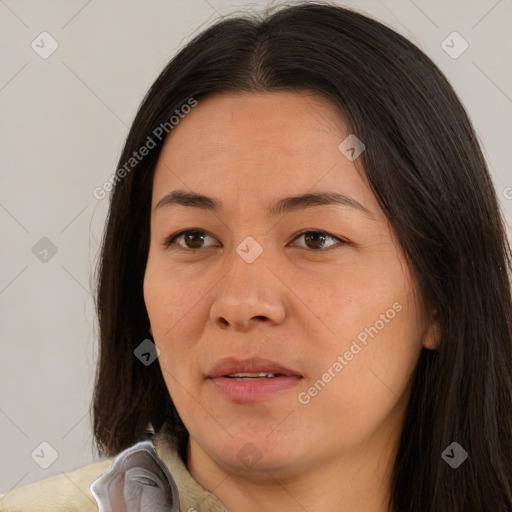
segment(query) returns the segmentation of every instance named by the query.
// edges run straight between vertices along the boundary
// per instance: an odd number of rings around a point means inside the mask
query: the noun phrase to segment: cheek
[[[191,362],[198,359],[198,344],[205,321],[198,318],[204,318],[207,313],[204,308],[205,301],[203,299],[208,290],[203,281],[198,279],[192,280],[185,280],[182,273],[159,262],[148,260],[144,282],[144,298],[151,326],[153,339],[160,352],[158,359],[166,385],[172,398],[177,404],[181,404],[186,397],[181,396],[181,388],[189,389],[197,375],[190,373]]]
[[[145,303],[155,340],[165,344],[169,338],[180,332],[191,316],[196,315],[199,310],[201,301],[207,291],[207,287],[202,284],[201,280],[195,279],[184,279],[179,269],[173,268],[155,258],[149,259],[144,279],[143,290]]]
[[[384,432],[399,425],[407,402],[411,377],[420,352],[418,335],[403,310],[373,338],[369,335],[365,345],[356,339],[350,338],[340,343],[340,349],[330,354],[329,361],[307,384],[309,388],[302,389],[306,394],[301,395],[302,403],[309,402],[304,406],[300,405],[303,420],[311,422],[319,432],[317,443],[327,445],[337,439],[344,439],[350,445],[355,445],[364,441],[378,432]],[[338,359],[339,355],[342,359],[342,364]]]
[[[346,281],[346,292],[330,298],[331,307],[337,310],[335,329],[337,336],[329,337],[332,342],[326,344],[318,367],[313,379],[329,380],[324,389],[322,382],[318,383],[322,397],[316,402],[330,414],[336,414],[330,407],[335,402],[338,414],[357,417],[362,421],[369,416],[385,414],[397,403],[407,390],[422,348],[422,342],[425,330],[415,292],[407,276],[399,276],[388,269],[388,273],[365,275],[372,277],[372,286],[351,286]],[[356,420],[353,424],[362,424]],[[334,373],[337,377],[329,378]]]
[[[378,373],[381,381],[390,391],[397,395],[402,394],[410,382],[423,346],[423,339],[425,335],[425,328],[415,301],[404,297],[401,303],[402,309],[383,331],[381,341],[372,355],[371,368],[375,368],[374,373]]]
[[[422,348],[422,328],[418,321],[416,307],[403,300],[394,302],[395,308],[384,308],[377,317],[372,319],[364,329],[353,339],[352,348],[357,344],[361,349],[345,369],[346,394],[350,406],[360,410],[361,416],[387,414],[402,398],[406,398],[413,373]]]

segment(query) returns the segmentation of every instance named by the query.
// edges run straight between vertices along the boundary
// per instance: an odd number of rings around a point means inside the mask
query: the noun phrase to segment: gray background
[[[68,471],[94,460],[88,410],[94,376],[97,330],[93,304],[93,277],[108,201],[94,199],[92,189],[102,185],[115,170],[121,148],[138,105],[160,70],[183,44],[216,19],[233,11],[258,9],[268,2],[229,2],[220,0],[128,1],[73,0],[57,1],[0,0],[1,63],[0,68],[0,150],[2,161],[0,179],[0,313],[0,493],[63,471]],[[440,66],[463,101],[480,137],[510,227],[512,219],[512,187],[510,146],[512,139],[512,71],[510,23],[512,8],[511,0],[401,0],[361,1],[340,2],[385,22],[416,43]],[[454,59],[441,47],[444,40],[455,30],[470,44],[467,50]],[[34,40],[40,51],[50,49],[49,38],[39,35],[45,30],[58,42],[58,49],[45,60],[30,46]],[[58,249],[55,255],[43,253],[45,236]],[[447,39],[452,53],[461,49],[462,40]]]

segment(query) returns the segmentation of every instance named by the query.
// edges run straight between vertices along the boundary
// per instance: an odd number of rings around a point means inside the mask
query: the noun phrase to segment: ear
[[[434,309],[431,315],[429,325],[423,341],[423,347],[429,350],[435,350],[439,348],[441,341],[441,332],[437,310]]]

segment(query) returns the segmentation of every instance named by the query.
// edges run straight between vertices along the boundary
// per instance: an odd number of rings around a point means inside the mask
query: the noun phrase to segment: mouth
[[[233,379],[239,381],[249,381],[263,379],[272,378],[282,376],[281,374],[263,372],[255,373],[251,373],[247,372],[245,373],[236,373],[222,376],[225,378]]]
[[[240,403],[254,403],[263,401],[296,385],[303,379],[302,375],[296,370],[284,366],[268,359],[255,358],[243,360],[238,360],[234,358],[227,358],[218,362],[210,372],[207,378],[214,385],[214,389],[231,402]]]
[[[228,357],[221,360],[215,364],[208,374],[208,378],[216,378],[223,377],[239,379],[252,379],[273,378],[279,376],[292,376],[303,377],[297,370],[285,366],[269,359],[259,358],[253,358],[241,360],[232,357]]]

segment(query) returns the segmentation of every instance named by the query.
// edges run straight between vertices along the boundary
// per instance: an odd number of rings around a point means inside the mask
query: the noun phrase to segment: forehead
[[[187,188],[221,198],[231,190],[241,194],[270,197],[280,195],[277,190],[286,191],[287,195],[304,193],[315,188],[352,192],[359,201],[371,201],[363,173],[359,173],[356,165],[340,152],[339,145],[350,133],[335,107],[326,99],[308,92],[295,92],[245,93],[220,93],[198,101],[198,105],[175,126],[165,142],[155,171],[153,202],[173,188]]]
[[[189,147],[193,144],[197,152],[186,155],[189,159],[202,156],[213,149],[234,149],[233,145],[240,145],[245,149],[264,146],[274,149],[279,148],[285,151],[292,149],[299,152],[307,139],[312,144],[330,144],[332,138],[336,141],[341,133],[346,131],[345,123],[332,104],[322,97],[312,93],[299,91],[293,92],[282,92],[250,93],[219,93],[199,100],[197,106],[181,120],[171,133],[165,146],[172,146],[175,152],[178,146]]]

